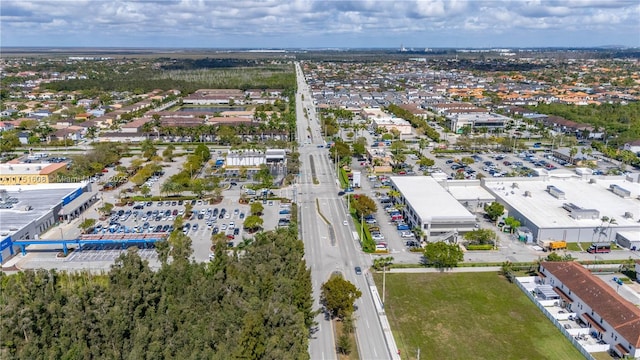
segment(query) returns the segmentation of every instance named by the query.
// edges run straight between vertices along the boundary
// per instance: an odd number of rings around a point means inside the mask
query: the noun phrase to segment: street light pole
[[[360,236],[361,242],[364,237],[364,223],[363,216],[365,215],[361,214],[361,232]]]
[[[385,304],[386,286],[386,265],[387,264],[383,265],[383,290],[382,299],[382,303],[383,309]]]

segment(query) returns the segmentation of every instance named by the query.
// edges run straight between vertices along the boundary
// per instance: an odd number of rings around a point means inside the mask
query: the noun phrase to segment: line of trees
[[[394,104],[390,104],[386,109],[390,112],[396,116],[404,119],[410,122],[413,128],[414,127],[425,133],[424,134],[428,137],[434,141],[438,142],[440,140],[440,136],[438,132],[426,123],[428,122],[425,119],[412,114],[411,112],[398,106]]]
[[[114,359],[308,359],[308,340],[314,320],[310,273],[303,259],[303,243],[297,238],[295,226],[258,234],[243,256],[227,255],[225,247],[218,246],[213,261],[205,263],[190,262],[190,239],[179,231],[166,243],[161,268],[154,273],[135,251],[129,251],[118,259],[110,271],[104,275],[39,270],[22,272],[15,275],[0,274],[0,352],[2,358],[43,359],[109,358]]]

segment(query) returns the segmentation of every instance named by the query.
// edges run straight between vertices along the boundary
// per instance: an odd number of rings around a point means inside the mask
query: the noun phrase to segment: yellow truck
[[[565,241],[552,241],[550,244],[549,249],[553,251],[554,250],[559,250],[566,249],[567,247],[567,242]]]
[[[567,248],[567,243],[566,241],[546,240],[544,241],[540,241],[538,242],[541,247],[546,251],[551,251],[562,250]]]

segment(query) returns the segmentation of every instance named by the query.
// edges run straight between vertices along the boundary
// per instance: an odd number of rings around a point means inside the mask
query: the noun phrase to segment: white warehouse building
[[[546,176],[528,178],[508,178],[502,179],[486,178],[482,180],[483,186],[492,194],[496,196],[497,201],[504,205],[508,215],[514,217],[524,226],[531,230],[535,241],[550,240],[563,240],[569,242],[581,242],[588,246],[592,242],[616,241],[617,234],[640,233],[640,183],[633,177],[622,177],[582,176],[567,174],[560,172],[550,172]],[[615,219],[615,222],[602,222],[603,217]]]
[[[420,176],[398,176],[390,178],[392,188],[401,194],[398,202],[404,205],[402,212],[407,223],[412,227],[420,227],[425,234],[425,240],[430,241],[445,240],[455,238],[458,234],[474,230],[476,223],[476,216],[456,200],[454,196],[444,188],[432,177]]]

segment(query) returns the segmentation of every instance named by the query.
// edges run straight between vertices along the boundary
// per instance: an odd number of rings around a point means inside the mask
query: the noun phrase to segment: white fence
[[[591,360],[597,360],[589,353],[592,352],[606,351],[609,349],[609,345],[599,345],[589,346],[588,350],[587,348],[586,348],[574,338],[574,335],[570,334],[549,311],[541,304],[536,300],[532,293],[523,286],[517,277],[515,282],[518,286],[529,298],[542,312],[564,335],[581,353],[586,359]],[[594,348],[594,346],[598,346],[598,348]]]

